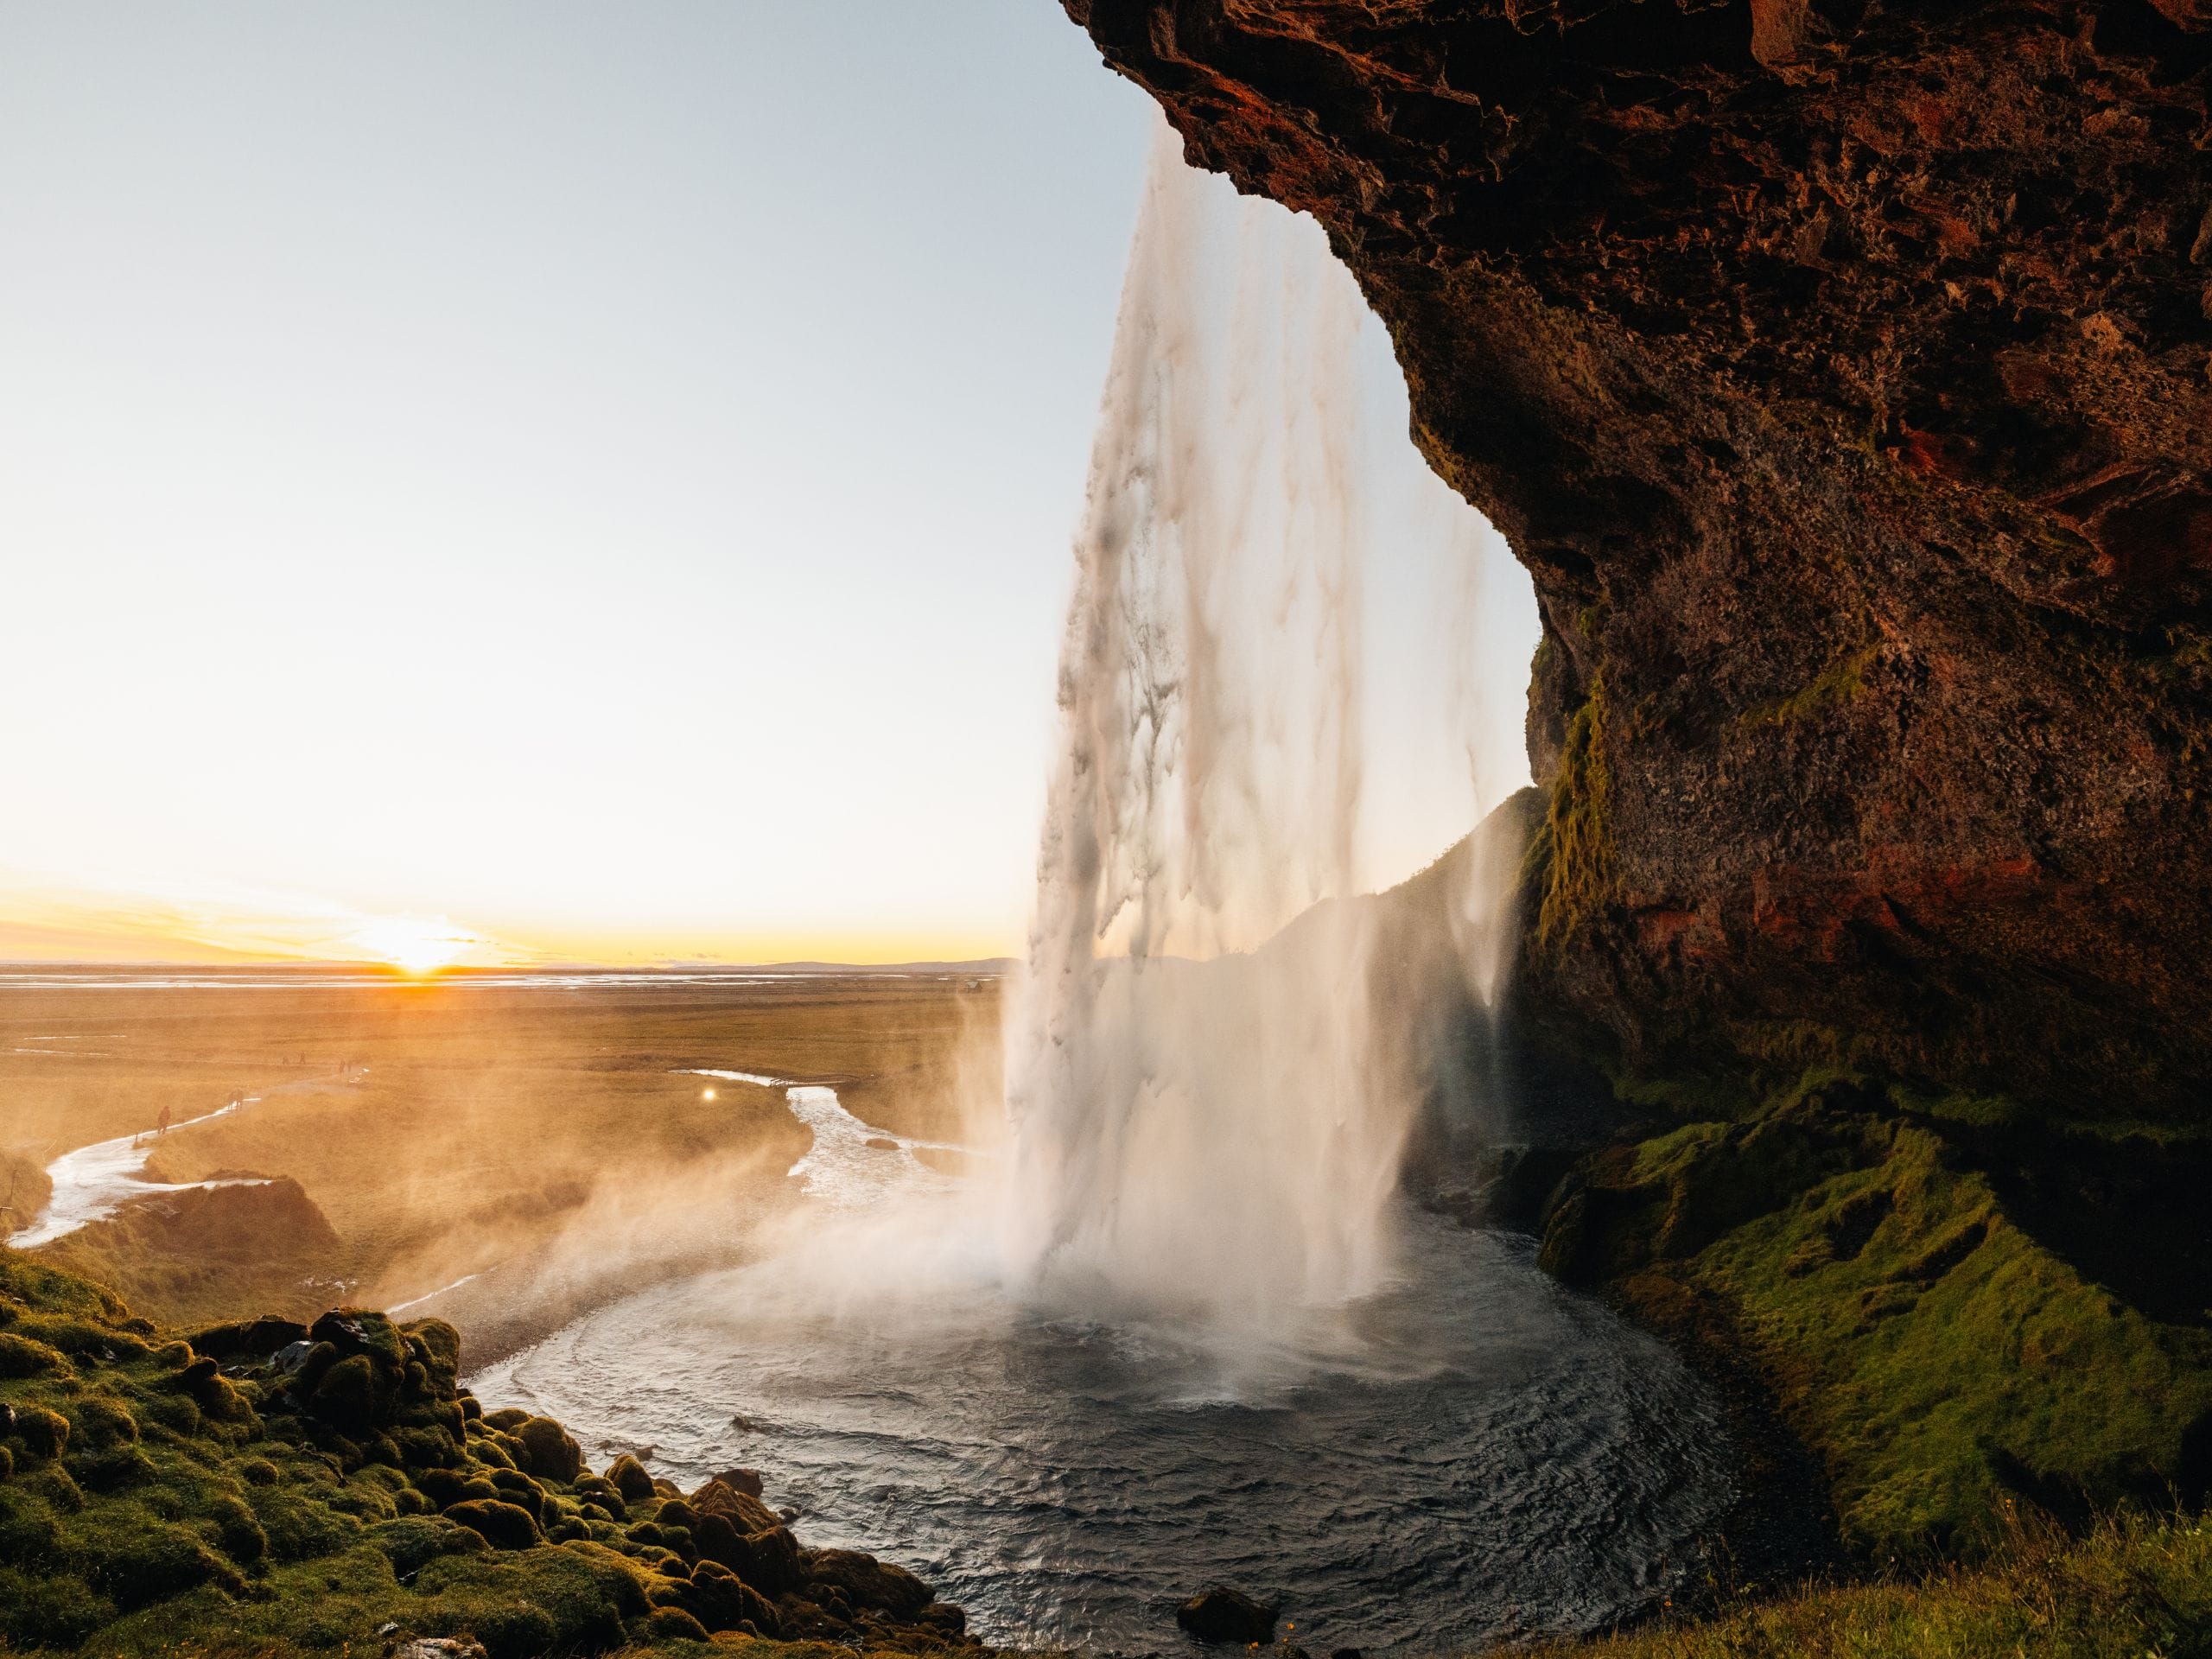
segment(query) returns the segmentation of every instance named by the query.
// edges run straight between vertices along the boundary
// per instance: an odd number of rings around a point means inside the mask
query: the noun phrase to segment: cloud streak
[[[490,933],[437,914],[371,910],[317,894],[214,883],[156,889],[90,884],[16,870],[0,870],[0,960],[221,963],[273,961],[378,963],[418,972],[448,966],[512,965],[532,959],[534,953]]]

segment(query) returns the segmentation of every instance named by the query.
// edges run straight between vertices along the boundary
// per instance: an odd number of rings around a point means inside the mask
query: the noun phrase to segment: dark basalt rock
[[[1545,626],[1530,704],[1530,747],[1551,792],[1529,987],[1631,1069],[1683,1072],[1700,1053],[1840,1057],[2075,1113],[2197,1114],[2212,1066],[2212,14],[2197,0],[2036,0],[1889,10],[1849,0],[1065,0],[1113,65],[1156,95],[1196,160],[1319,219],[1391,330],[1412,390],[1415,438],[1440,472],[1497,524],[1535,577]]]
[[[1252,1645],[1271,1643],[1279,1612],[1274,1606],[1262,1605],[1240,1591],[1217,1586],[1192,1598],[1179,1608],[1176,1616],[1179,1626],[1198,1640],[1210,1643]]]
[[[853,1607],[880,1611],[902,1619],[912,1618],[936,1600],[930,1587],[909,1571],[856,1551],[827,1548],[800,1551],[800,1560],[810,1592],[817,1601],[824,1601],[823,1590],[839,1593]]]

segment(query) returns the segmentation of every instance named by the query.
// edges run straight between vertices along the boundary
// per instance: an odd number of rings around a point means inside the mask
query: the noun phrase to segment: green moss
[[[109,1294],[0,1249],[0,1306],[21,1362],[0,1383],[13,1427],[0,1485],[0,1652],[58,1647],[123,1659],[214,1652],[270,1659],[357,1649],[387,1625],[426,1635],[472,1634],[498,1659],[602,1653],[636,1642],[700,1646],[708,1629],[774,1617],[733,1574],[711,1595],[693,1584],[686,1528],[663,1524],[654,1545],[627,1539],[611,1522],[588,1518],[571,1479],[590,1483],[595,1517],[627,1507],[612,1486],[585,1472],[575,1442],[556,1422],[517,1414],[463,1439],[466,1407],[454,1385],[460,1344],[451,1328],[431,1320],[399,1330],[381,1315],[347,1309],[316,1319],[315,1364],[286,1379],[266,1369],[270,1353],[303,1333],[279,1320],[253,1321],[201,1333],[245,1375],[235,1382],[184,1341],[164,1340]],[[656,1497],[639,1507],[681,1520],[686,1506]]]
[[[1530,1659],[1928,1659],[1928,1656],[2046,1655],[2077,1659],[2167,1659],[2204,1653],[2212,1624],[2212,1530],[2199,1522],[2123,1516],[2111,1519],[2076,1542],[2041,1529],[2015,1534],[1996,1557],[1974,1569],[1949,1569],[1926,1579],[1894,1579],[1856,1586],[1809,1587],[1790,1595],[1732,1607],[1701,1624],[1672,1619],[1611,1638],[1521,1650]]]
[[[1570,1279],[1619,1284],[1630,1302],[1661,1310],[1677,1285],[1718,1297],[1792,1426],[1825,1463],[1846,1543],[1869,1558],[1983,1552],[2015,1499],[2072,1516],[2123,1502],[2154,1503],[2201,1478],[2184,1445],[2212,1415],[2212,1332],[2158,1323],[2095,1285],[2012,1222],[1986,1178],[1961,1164],[1936,1130],[1866,1107],[1884,1097],[1861,1078],[1815,1068],[1746,1120],[1693,1122],[1602,1156],[1550,1219],[1542,1260]]]
[[[0,1332],[0,1378],[29,1377],[47,1374],[60,1376],[70,1374],[73,1369],[66,1357],[49,1344],[15,1332]]]
[[[1697,1275],[1729,1295],[1776,1375],[1789,1379],[1784,1407],[1827,1459],[1847,1540],[1869,1554],[1983,1548],[2007,1497],[2027,1494],[2059,1508],[2158,1497],[2183,1478],[2183,1436],[2212,1408],[2212,1340],[2201,1332],[2158,1325],[2088,1282],[2008,1221],[1984,1178],[1949,1168],[1932,1133],[1902,1128],[1878,1166],[1833,1177],[1711,1246],[1695,1262]]]
[[[1581,928],[1613,892],[1614,859],[1610,822],[1611,776],[1605,750],[1606,706],[1603,676],[1592,678],[1588,695],[1567,722],[1561,755],[1537,850],[1544,872],[1536,931],[1539,943],[1548,947]]]
[[[1865,673],[1879,654],[1879,645],[1870,644],[1835,658],[1815,678],[1789,696],[1756,705],[1739,715],[1738,722],[1744,727],[1783,726],[1802,721],[1830,706],[1852,701],[1865,693]]]

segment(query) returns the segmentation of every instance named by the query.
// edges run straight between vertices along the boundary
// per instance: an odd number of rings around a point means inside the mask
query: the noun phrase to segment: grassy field
[[[188,1183],[232,1173],[290,1178],[298,1189],[237,1188],[143,1205],[46,1249],[48,1258],[111,1284],[157,1320],[209,1319],[264,1308],[302,1315],[340,1300],[402,1304],[473,1274],[485,1279],[435,1308],[476,1335],[472,1358],[520,1338],[632,1274],[738,1250],[749,1225],[791,1196],[785,1173],[810,1142],[776,1089],[684,1075],[688,1067],[734,1070],[834,1085],[855,1115],[905,1134],[959,1140],[972,1106],[996,1099],[997,984],[969,976],[790,976],[772,981],[501,988],[463,980],[361,984],[303,974],[281,988],[37,988],[14,984],[0,1004],[0,1197],[13,1182],[15,1226],[44,1202],[42,1165],[74,1147],[200,1117],[245,1096],[261,1097],[219,1120],[177,1128],[156,1139],[149,1178]]]

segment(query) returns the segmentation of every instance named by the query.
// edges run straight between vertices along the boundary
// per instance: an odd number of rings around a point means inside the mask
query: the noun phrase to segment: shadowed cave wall
[[[2212,10],[2201,0],[1912,6],[1808,0],[1065,0],[1111,64],[1157,97],[1197,161],[1320,219],[1397,342],[1424,453],[1505,534],[1534,575],[1546,627],[1531,690],[1530,748],[1552,795],[1529,976],[1537,994],[1628,1073],[1825,1050],[1938,1088],[1999,1090],[2077,1118],[2190,1115],[2212,1070],[2206,747],[2212,665]]]

